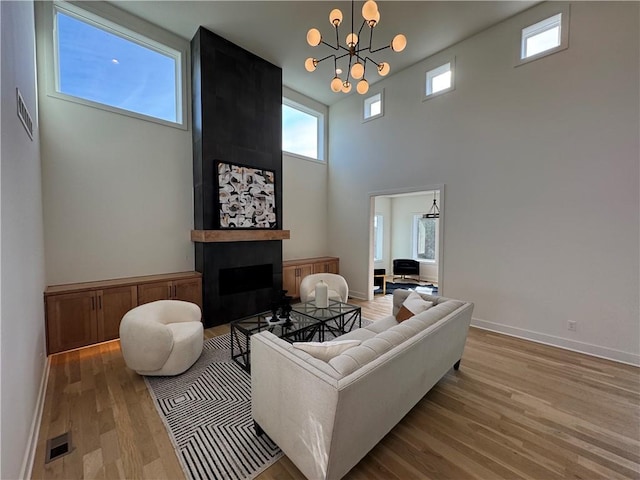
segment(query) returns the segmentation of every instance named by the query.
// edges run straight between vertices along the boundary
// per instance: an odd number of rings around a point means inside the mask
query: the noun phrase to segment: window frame
[[[281,104],[310,115],[316,117],[317,121],[317,158],[310,157],[305,155],[285,150],[283,145],[282,149],[282,153],[288,156],[294,157],[321,163],[326,163],[325,150],[325,114],[311,107],[302,104],[283,95]],[[284,124],[281,129],[284,133]]]
[[[413,224],[412,237],[412,258],[418,261],[435,265],[439,263],[440,225],[440,218],[428,219],[435,221],[435,231],[434,235],[435,239],[435,250],[434,259],[418,258],[418,222],[424,218],[422,213],[413,214],[413,219],[412,226]]]
[[[455,90],[456,72],[456,60],[455,56],[450,56],[452,57],[442,58],[436,62],[430,62],[428,66],[424,69],[423,80],[424,78],[423,85],[422,96],[423,102],[430,99],[446,94]],[[451,73],[451,85],[447,88],[436,92],[428,93],[430,80],[443,73],[439,73],[430,77],[431,73],[436,71],[449,64],[449,70]]]
[[[515,67],[526,64],[565,50],[569,48],[570,4],[553,4],[544,4],[548,8],[543,8],[534,15],[527,15],[519,24],[517,32],[518,37],[517,46],[515,53]],[[525,37],[525,30],[539,24],[545,22],[558,15],[561,15],[559,24],[560,28],[560,44],[557,46],[527,57],[521,58],[524,53],[526,39],[530,37],[548,30],[541,26],[540,30]]]
[[[362,112],[363,112],[362,123],[374,120],[384,116],[384,87],[378,91],[364,98],[362,103],[363,107]],[[368,105],[375,103],[374,97],[380,96],[380,113],[374,115],[366,116],[367,110]]]
[[[103,2],[86,2],[80,6],[65,1],[55,0],[51,2],[42,2],[46,27],[44,48],[47,67],[46,84],[48,96],[90,107],[184,130],[188,130],[190,113],[189,70],[187,63],[189,56],[189,43],[174,35]],[[61,92],[59,86],[59,77],[60,73],[58,55],[57,14],[58,12],[129,41],[175,59],[176,109],[176,122],[140,113]]]

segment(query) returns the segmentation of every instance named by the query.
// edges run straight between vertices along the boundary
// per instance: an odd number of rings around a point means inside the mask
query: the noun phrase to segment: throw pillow
[[[400,309],[396,315],[396,321],[401,322],[418,314],[425,311],[433,306],[433,302],[424,300],[417,292],[411,292],[404,302]]]
[[[326,362],[337,356],[348,349],[359,345],[362,341],[358,340],[334,340],[336,341],[318,342],[294,342],[292,347],[306,352],[318,359],[322,360]]]

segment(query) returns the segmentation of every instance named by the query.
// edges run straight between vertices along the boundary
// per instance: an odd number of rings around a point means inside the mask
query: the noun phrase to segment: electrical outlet
[[[569,331],[576,331],[577,329],[576,321],[570,321],[572,320],[568,321],[568,325],[567,327]]]

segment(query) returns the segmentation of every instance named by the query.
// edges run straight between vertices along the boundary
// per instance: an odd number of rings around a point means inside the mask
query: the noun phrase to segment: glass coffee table
[[[324,341],[328,338],[334,338],[361,326],[361,308],[357,306],[330,300],[327,308],[317,308],[313,301],[292,305],[289,323],[282,320],[271,322],[272,315],[271,311],[261,313],[231,322],[231,358],[246,371],[250,373],[250,337],[255,333],[266,330],[291,343],[295,342]]]

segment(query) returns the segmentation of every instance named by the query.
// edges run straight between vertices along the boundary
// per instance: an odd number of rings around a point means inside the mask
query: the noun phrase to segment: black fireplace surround
[[[194,205],[194,229],[199,230],[216,230],[219,224],[217,207],[215,170],[216,162],[220,161],[273,171],[275,176],[276,229],[282,229],[282,152],[281,148],[282,108],[282,73],[281,69],[200,26],[191,42]],[[208,243],[195,242],[195,269],[203,274],[203,318],[207,327],[224,323],[269,309],[271,301],[278,295],[282,287],[282,240]]]

